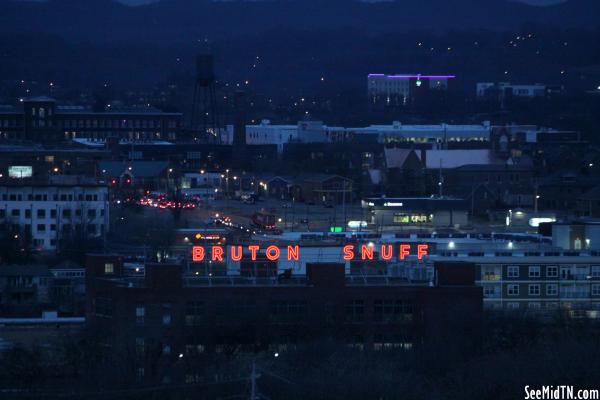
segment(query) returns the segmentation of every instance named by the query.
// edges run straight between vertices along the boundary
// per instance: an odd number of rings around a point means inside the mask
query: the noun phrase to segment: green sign
[[[343,232],[343,228],[341,227],[330,227],[330,233],[339,233]]]

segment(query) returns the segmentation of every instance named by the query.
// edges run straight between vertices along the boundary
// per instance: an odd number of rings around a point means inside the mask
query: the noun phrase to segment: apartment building
[[[109,217],[108,188],[88,180],[68,179],[61,182],[38,183],[17,181],[5,181],[0,183],[0,222],[4,223],[7,231],[14,235],[25,235],[30,237],[33,248],[40,251],[55,251],[61,239],[66,239],[74,235],[84,235],[88,237],[102,237],[107,231],[109,227]]]
[[[484,308],[489,309],[503,309],[520,310],[524,312],[541,312],[549,314],[559,309],[566,310],[571,317],[600,318],[600,256],[581,256],[576,253],[570,256],[557,253],[546,256],[541,254],[519,257],[472,257],[467,259],[477,265],[478,277],[477,283],[484,288]]]

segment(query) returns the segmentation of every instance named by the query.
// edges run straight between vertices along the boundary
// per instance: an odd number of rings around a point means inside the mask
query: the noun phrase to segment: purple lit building
[[[368,95],[370,104],[374,106],[399,106],[406,105],[418,92],[432,90],[447,90],[450,80],[454,79],[455,75],[432,75],[410,74],[395,74],[391,75],[378,73],[376,74],[369,74],[367,78],[368,88]]]

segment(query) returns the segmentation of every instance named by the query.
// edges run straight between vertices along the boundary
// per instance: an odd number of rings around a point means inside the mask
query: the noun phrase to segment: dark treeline
[[[117,354],[100,344],[104,339],[99,331],[64,337],[55,348],[13,349],[3,353],[0,359],[0,384],[3,398],[60,398],[170,399],[247,398],[251,366],[254,362],[260,375],[257,381],[259,391],[270,398],[301,399],[500,399],[522,398],[525,385],[537,388],[543,385],[574,385],[576,389],[593,388],[600,379],[600,345],[597,327],[586,323],[557,321],[552,324],[542,325],[525,317],[513,315],[486,320],[481,330],[451,334],[441,331],[424,346],[417,345],[411,350],[390,349],[378,351],[351,349],[336,342],[324,339],[278,351],[243,352],[234,346],[226,352],[191,355],[187,353],[168,368],[175,380],[169,383],[159,380],[142,385],[134,384],[134,352],[122,351]],[[187,383],[176,384],[177,376]],[[51,359],[46,354],[53,351]]]
[[[241,88],[248,92],[251,119],[269,118],[276,122],[295,122],[303,118],[321,119],[327,123],[350,126],[399,119],[406,123],[441,122],[455,123],[489,119],[495,122],[525,122],[585,131],[594,126],[597,104],[585,92],[596,88],[600,81],[600,31],[572,30],[557,30],[548,27],[523,25],[518,31],[501,33],[481,30],[450,31],[444,34],[422,31],[398,31],[394,33],[380,34],[353,29],[343,29],[312,32],[297,29],[279,28],[263,33],[219,40],[209,43],[215,55],[218,93],[222,111],[228,113],[233,90]],[[205,42],[184,37],[170,44],[130,43],[127,38],[107,45],[49,34],[0,34],[0,77],[0,104],[18,104],[19,98],[31,95],[51,95],[63,102],[94,105],[99,96],[106,101],[119,100],[129,105],[150,104],[169,111],[189,111],[194,81],[194,56],[207,47]],[[425,98],[406,109],[369,113],[367,109],[366,75],[373,72],[388,73],[450,73],[458,75],[450,92]],[[557,98],[510,104],[502,111],[498,105],[475,101],[475,83],[483,81],[510,81],[514,83],[543,83],[566,87],[566,94]]]

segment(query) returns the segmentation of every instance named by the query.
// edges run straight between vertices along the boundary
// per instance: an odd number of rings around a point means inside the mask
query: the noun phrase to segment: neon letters
[[[258,245],[255,244],[247,246],[235,245],[225,247],[223,246],[213,246],[205,248],[204,246],[192,246],[192,258],[193,262],[211,261],[216,262],[222,262],[228,259],[232,261],[240,261],[244,259],[257,260],[259,254],[263,255],[268,261],[275,261],[283,259],[299,261],[300,257],[301,249],[299,245],[293,245],[283,246],[271,245],[262,248]],[[403,260],[410,256],[416,256],[419,261],[428,255],[429,246],[426,244],[408,244],[404,243],[396,244],[387,244],[375,245],[371,243],[369,244],[349,244],[342,247],[342,258],[346,261],[361,260],[365,261],[376,260],[384,260],[384,261],[396,259]]]

